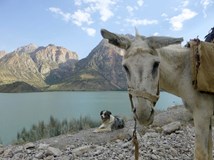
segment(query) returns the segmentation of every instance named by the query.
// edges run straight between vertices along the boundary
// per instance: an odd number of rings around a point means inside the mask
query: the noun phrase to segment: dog
[[[102,123],[98,128],[93,131],[93,132],[97,133],[98,132],[109,132],[113,130],[118,129],[124,128],[125,124],[124,120],[118,116],[113,116],[111,112],[106,110],[102,110],[100,113],[100,118],[101,116]]]

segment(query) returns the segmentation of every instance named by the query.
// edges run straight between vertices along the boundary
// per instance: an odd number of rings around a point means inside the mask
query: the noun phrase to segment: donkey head
[[[108,39],[109,43],[110,43],[120,48],[125,49],[126,52],[124,56],[122,64],[125,70],[127,76],[128,92],[129,90],[130,99],[135,118],[139,121],[140,124],[148,125],[152,123],[154,118],[154,107],[159,97],[159,77],[160,59],[158,53],[156,49],[172,44],[181,43],[182,38],[161,37],[156,37],[154,36],[150,37],[146,37],[136,34],[135,38],[131,39],[126,36],[112,33],[102,28],[101,33],[104,39]]]

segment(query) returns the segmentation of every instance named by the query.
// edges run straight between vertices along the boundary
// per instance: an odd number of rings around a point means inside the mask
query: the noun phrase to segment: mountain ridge
[[[122,68],[122,55],[125,53],[120,49],[110,44],[104,38],[89,54],[87,57],[80,60],[78,58],[78,54],[65,48],[61,46],[55,46],[54,44],[50,44],[46,46],[38,46],[32,43],[18,48],[11,53],[7,53],[4,51],[0,51],[0,85],[12,84],[17,81],[26,83],[36,88],[40,91],[60,91],[67,90],[65,91],[74,90],[126,90],[126,79],[125,74]],[[0,92],[4,92],[4,91],[0,89]]]

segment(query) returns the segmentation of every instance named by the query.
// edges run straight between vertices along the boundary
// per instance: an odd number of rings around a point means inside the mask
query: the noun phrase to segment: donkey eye
[[[123,65],[123,69],[124,68],[126,72],[129,72],[129,70],[127,66],[125,65]]]
[[[159,66],[160,62],[159,61],[155,61],[153,64],[152,73],[153,77],[156,77],[157,73],[157,70]]]
[[[123,69],[124,68],[127,75],[128,76],[130,76],[130,72],[128,67],[125,65],[123,65]]]

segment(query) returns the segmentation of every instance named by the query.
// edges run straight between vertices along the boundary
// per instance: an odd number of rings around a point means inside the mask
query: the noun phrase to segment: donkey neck
[[[178,96],[181,96],[182,88],[184,87],[183,84],[191,84],[191,80],[189,79],[187,79],[187,75],[190,75],[189,53],[189,49],[185,48],[183,48],[180,46],[174,45],[173,45],[159,49],[159,55],[161,63],[160,64],[160,88],[163,90]],[[185,82],[188,81],[189,81],[189,83]]]

